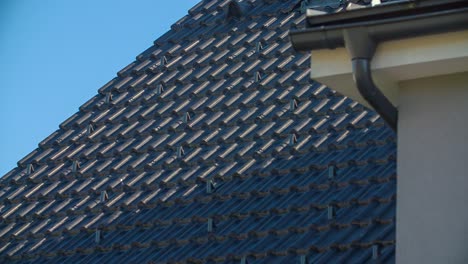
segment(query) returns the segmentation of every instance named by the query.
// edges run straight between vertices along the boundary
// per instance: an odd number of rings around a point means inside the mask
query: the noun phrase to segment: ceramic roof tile
[[[377,115],[351,100],[309,79],[309,54],[293,52],[287,36],[288,29],[302,23],[301,1],[285,0],[280,1],[260,0],[237,1],[248,7],[240,17],[226,18],[229,0],[201,1],[134,61],[124,68],[76,113],[61,124],[59,129],[40,143],[38,148],[18,162],[18,166],[0,179],[0,260],[13,263],[114,262],[138,262],[150,263],[183,262],[198,263],[213,262],[240,263],[243,258],[250,263],[295,263],[302,259],[315,263],[346,262],[361,263],[371,260],[375,246],[381,263],[393,263],[395,247],[395,136]],[[330,165],[334,168],[334,177],[327,176]],[[212,192],[207,192],[206,184],[213,184]],[[332,219],[328,219],[328,209],[333,211]]]

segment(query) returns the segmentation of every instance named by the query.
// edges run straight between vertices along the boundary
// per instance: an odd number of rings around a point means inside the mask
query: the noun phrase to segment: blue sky
[[[80,106],[97,93],[99,88],[114,77],[119,70],[134,60],[136,56],[150,46],[154,40],[167,31],[171,25],[186,14],[200,0],[176,0],[172,1],[140,0],[125,1],[121,0],[0,0],[0,177],[16,166],[16,162],[36,148],[38,143],[57,129],[59,124],[76,112]]]

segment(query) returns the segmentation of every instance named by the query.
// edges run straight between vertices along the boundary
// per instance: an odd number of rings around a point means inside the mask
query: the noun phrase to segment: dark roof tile
[[[212,0],[201,2],[133,62],[124,68],[74,115],[61,124],[59,129],[39,144],[38,148],[21,160],[16,168],[0,179],[0,240],[4,242],[0,250],[2,260],[21,262],[111,262],[118,258],[124,262],[181,262],[204,263],[208,261],[239,263],[244,257],[249,263],[298,262],[301,258],[313,262],[365,262],[376,256],[383,263],[394,263],[395,225],[395,136],[375,113],[321,85],[309,80],[309,54],[293,52],[287,36],[289,27],[296,27],[305,20],[300,13],[300,1],[243,1],[249,7],[237,18],[226,19],[226,8],[231,1]],[[327,219],[328,207],[333,208],[334,219]],[[330,165],[335,169],[333,178],[327,177]],[[207,194],[206,183],[216,186]],[[214,224],[208,233],[208,218]],[[103,191],[109,199],[101,201]]]

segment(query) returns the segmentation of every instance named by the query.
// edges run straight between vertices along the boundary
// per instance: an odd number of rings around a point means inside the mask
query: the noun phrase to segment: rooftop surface
[[[15,263],[95,263],[99,262],[146,263],[340,263],[362,263],[372,260],[388,263],[394,262],[396,177],[395,154],[395,136],[377,114],[309,78],[310,54],[294,52],[287,36],[289,29],[303,27],[305,16],[301,11],[301,1],[281,1],[263,0],[235,2],[222,0],[200,2],[133,62],[123,69],[75,114],[61,124],[59,129],[40,143],[38,148],[18,162],[18,166],[0,179],[0,260]]]

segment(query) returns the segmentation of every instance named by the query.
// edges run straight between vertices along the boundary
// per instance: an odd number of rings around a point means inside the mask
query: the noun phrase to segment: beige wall
[[[401,82],[399,94],[398,153],[397,221],[396,254],[397,263],[468,263],[468,72],[461,74]]]
[[[404,81],[463,72],[468,72],[468,30],[444,33],[396,40],[380,43],[372,60],[372,77],[377,86],[395,106],[399,106],[398,83]],[[369,107],[368,103],[363,99],[353,81],[352,66],[350,57],[346,48],[338,48],[333,50],[325,49],[311,51],[311,69],[310,74],[311,78],[326,85],[335,90]]]

